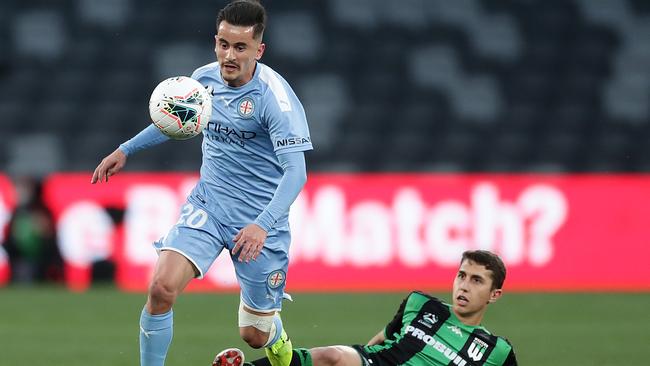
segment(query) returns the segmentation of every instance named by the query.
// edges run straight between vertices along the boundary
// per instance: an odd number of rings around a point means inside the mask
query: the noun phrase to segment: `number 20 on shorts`
[[[208,216],[206,212],[202,209],[194,207],[191,203],[186,203],[182,208],[181,212],[180,217],[176,225],[185,225],[192,228],[199,228],[203,226],[207,222]]]

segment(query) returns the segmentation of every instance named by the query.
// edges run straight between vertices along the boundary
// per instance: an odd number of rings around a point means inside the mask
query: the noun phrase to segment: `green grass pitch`
[[[508,293],[488,311],[483,324],[495,333],[507,336],[514,345],[521,365],[586,365],[647,365],[650,358],[650,293],[556,294]],[[0,289],[0,366],[42,365],[82,366],[91,365],[138,365],[138,318],[145,298],[143,294],[126,294],[109,287],[101,287],[79,294],[52,287],[9,287]],[[405,294],[328,294],[294,293],[294,302],[285,304],[283,319],[295,346],[307,347],[320,345],[364,343],[388,322]],[[261,351],[250,350],[238,337],[236,316],[238,300],[237,294],[183,294],[175,307],[175,335],[167,361],[168,366],[208,366],[216,352],[227,347],[241,347],[251,360],[262,355]],[[436,294],[447,300],[448,294]]]

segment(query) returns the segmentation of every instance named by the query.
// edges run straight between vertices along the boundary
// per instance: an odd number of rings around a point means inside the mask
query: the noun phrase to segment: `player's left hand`
[[[233,239],[235,243],[232,253],[234,255],[239,252],[238,260],[248,262],[251,260],[256,260],[262,249],[268,233],[258,225],[252,223],[241,229]]]

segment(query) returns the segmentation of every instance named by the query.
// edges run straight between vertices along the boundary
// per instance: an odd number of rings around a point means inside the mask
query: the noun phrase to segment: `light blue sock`
[[[276,313],[273,319],[273,321],[276,327],[276,331],[274,337],[268,340],[265,346],[266,347],[270,347],[278,341],[281,337],[281,336],[283,329],[283,324],[281,319],[279,315]]]
[[[173,335],[173,311],[158,315],[151,315],[143,308],[140,319],[140,366],[163,366]]]

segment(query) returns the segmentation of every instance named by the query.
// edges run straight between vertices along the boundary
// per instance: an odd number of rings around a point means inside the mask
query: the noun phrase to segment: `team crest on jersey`
[[[283,285],[286,279],[286,275],[284,271],[282,270],[276,270],[272,272],[271,272],[267,278],[267,284],[271,289],[275,289]]]
[[[476,362],[481,360],[486,353],[488,347],[487,343],[477,338],[474,338],[467,351],[468,355],[472,360]]]
[[[419,323],[429,328],[432,328],[435,323],[437,323],[438,319],[436,315],[431,313],[425,312],[422,319],[418,320]]]
[[[244,97],[239,101],[238,105],[237,110],[239,114],[242,118],[251,118],[255,110],[255,105],[252,98],[248,97]]]

